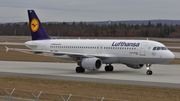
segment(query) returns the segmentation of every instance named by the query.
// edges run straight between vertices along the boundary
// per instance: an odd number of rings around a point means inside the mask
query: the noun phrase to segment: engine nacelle
[[[126,66],[127,66],[134,69],[140,69],[145,65],[143,64],[126,64]]]
[[[99,70],[102,64],[102,61],[98,58],[85,58],[80,62],[80,66],[84,68],[85,69],[93,71],[95,71]]]

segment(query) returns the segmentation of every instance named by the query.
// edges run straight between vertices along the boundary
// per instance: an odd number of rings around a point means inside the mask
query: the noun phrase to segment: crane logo
[[[33,20],[32,18],[30,25],[32,32],[36,32],[39,28],[39,22],[35,17]]]

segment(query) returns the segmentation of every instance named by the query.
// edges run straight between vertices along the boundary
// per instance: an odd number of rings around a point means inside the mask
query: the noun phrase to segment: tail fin
[[[43,26],[42,25],[39,19],[34,10],[28,10],[28,14],[30,27],[31,32],[32,40],[43,40],[50,39],[50,38],[47,33]]]

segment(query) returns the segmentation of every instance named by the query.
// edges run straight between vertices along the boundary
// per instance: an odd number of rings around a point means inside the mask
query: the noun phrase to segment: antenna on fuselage
[[[149,40],[148,37],[147,40]]]

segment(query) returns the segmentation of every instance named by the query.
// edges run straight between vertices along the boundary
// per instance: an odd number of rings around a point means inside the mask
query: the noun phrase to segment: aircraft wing
[[[10,50],[23,52],[27,52],[40,53],[51,53],[56,56],[65,55],[70,56],[68,57],[74,58],[79,57],[80,58],[93,57],[97,57],[103,59],[101,58],[113,57],[116,55],[112,54],[91,54],[79,53],[65,52],[60,52],[56,50],[45,51],[43,50],[37,50],[25,49],[13,48],[9,48],[6,46],[5,45],[6,51],[7,52]]]
[[[91,54],[77,53],[63,52],[50,52],[53,53],[55,55],[67,55],[71,57],[79,57],[83,58],[90,57],[95,57],[102,58],[113,57],[116,55],[112,54]]]

